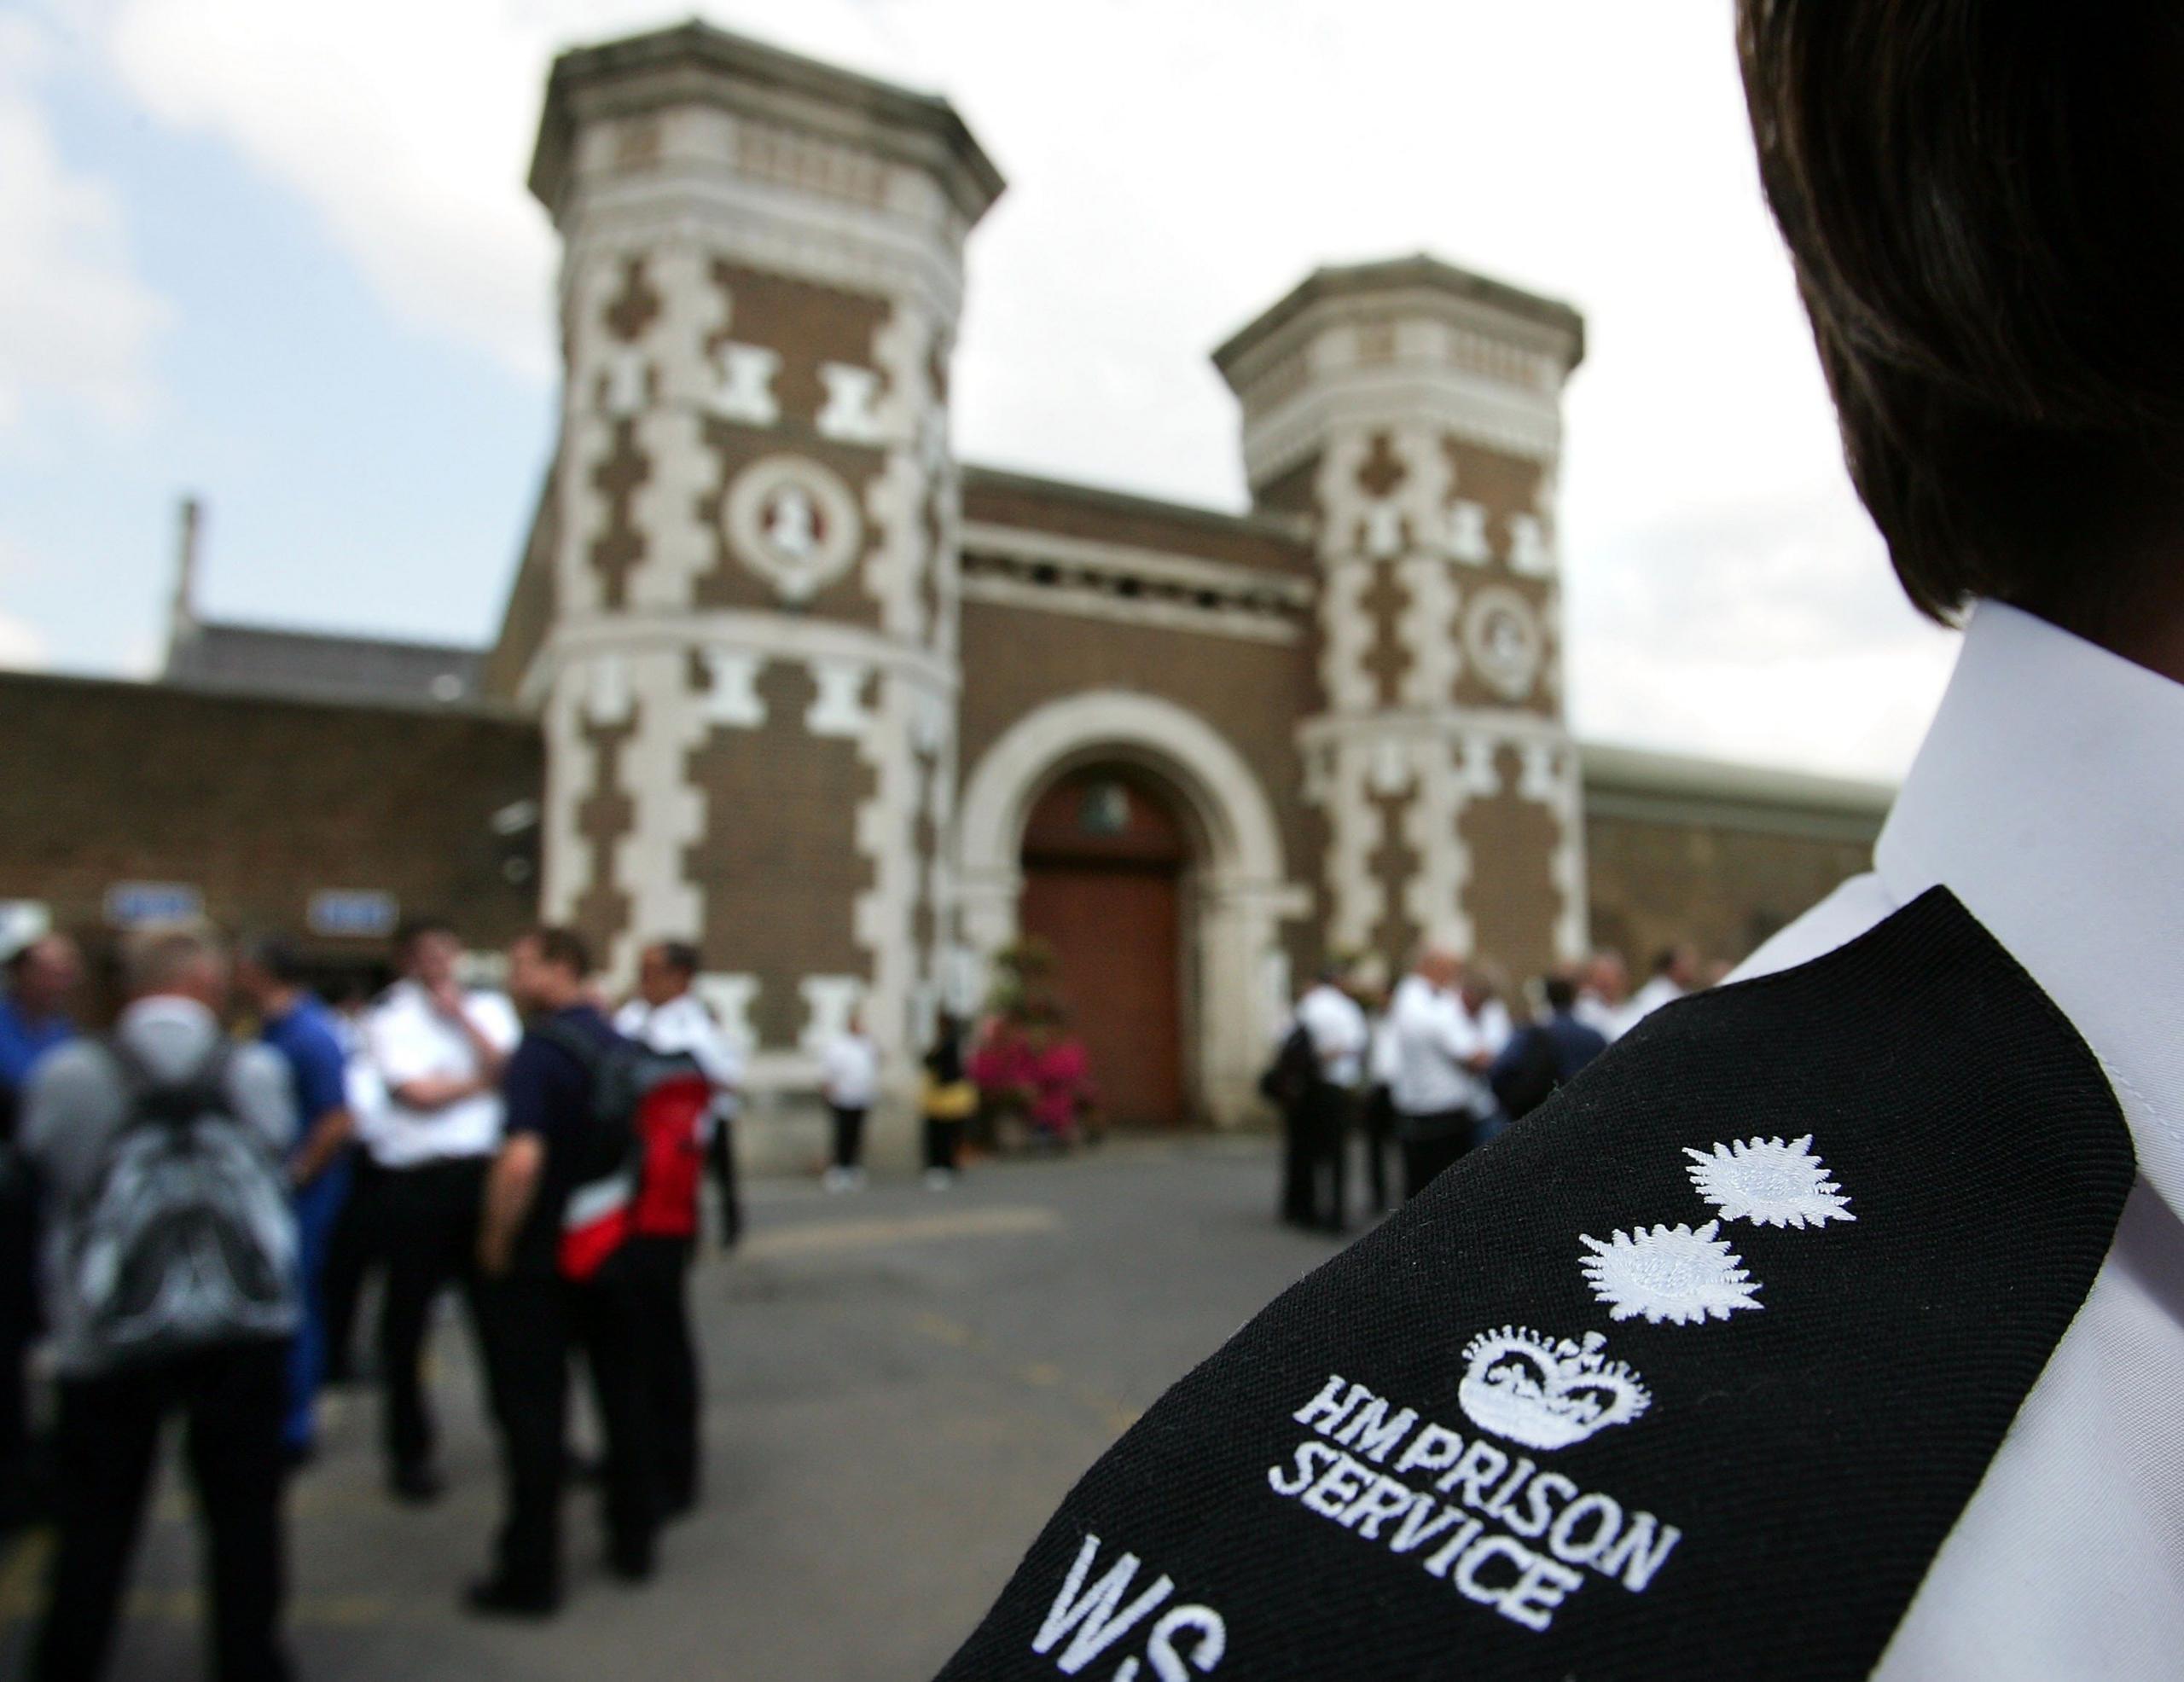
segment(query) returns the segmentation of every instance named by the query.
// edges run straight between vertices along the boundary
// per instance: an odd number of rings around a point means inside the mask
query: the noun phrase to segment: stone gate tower
[[[1392,966],[1426,937],[1499,959],[1521,976],[1582,952],[1587,925],[1577,755],[1565,726],[1554,509],[1563,383],[1583,354],[1582,320],[1570,308],[1423,258],[1319,270],[1216,352],[1216,362],[1242,403],[1246,477],[1259,509],[1305,517],[1312,531],[1321,580],[1317,620],[1321,710],[1299,729],[1306,801],[1322,820],[1324,945],[1335,954],[1376,952]]]
[[[548,627],[529,690],[543,713],[549,770],[543,826],[543,909],[583,929],[623,979],[647,937],[690,938],[705,954],[705,994],[756,1049],[754,1085],[809,1088],[815,1047],[859,1003],[896,1068],[941,966],[948,892],[940,839],[956,796],[957,473],[947,428],[950,358],[961,304],[964,237],[1002,188],[1001,177],[950,106],[695,24],[565,55],[553,69],[531,182],[565,241],[560,294],[566,377],[561,436],[539,535]]]

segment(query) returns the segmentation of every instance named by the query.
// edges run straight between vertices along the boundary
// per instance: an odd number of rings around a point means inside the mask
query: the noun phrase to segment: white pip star
[[[1581,1266],[1597,1299],[1610,1307],[1612,1319],[1619,1321],[1641,1315],[1650,1323],[1693,1324],[1711,1319],[1726,1320],[1734,1311],[1763,1308],[1752,1296],[1760,1287],[1740,1265],[1740,1258],[1716,1236],[1719,1222],[1711,1221],[1695,1231],[1683,1224],[1615,1232],[1606,1243],[1581,1233],[1581,1242],[1594,1253],[1581,1259]]]
[[[1727,1220],[1748,1219],[1757,1225],[1798,1228],[1856,1219],[1822,1161],[1810,1151],[1813,1136],[1809,1134],[1786,1144],[1780,1138],[1745,1140],[1734,1145],[1716,1144],[1711,1153],[1687,1147],[1685,1154],[1693,1160],[1687,1170],[1699,1193]]]

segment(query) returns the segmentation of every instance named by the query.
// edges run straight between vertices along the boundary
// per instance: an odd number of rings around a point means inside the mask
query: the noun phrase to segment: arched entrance
[[[1140,768],[1121,765],[1095,765],[1066,774],[1038,798],[1026,821],[1022,855],[1023,885],[1018,918],[1020,937],[1042,942],[1052,956],[1051,985],[1089,1055],[1105,1119],[1119,1127],[1175,1127],[1189,1117],[1185,1067],[1185,957],[1182,937],[1192,852],[1175,798]]]
[[[1075,784],[1080,774],[1125,780],[1172,824],[1182,846],[1176,865],[1176,1005],[1170,1015],[1181,1035],[1182,1116],[1234,1125],[1256,1112],[1255,1082],[1287,1003],[1289,983],[1278,933],[1282,920],[1307,913],[1310,896],[1288,880],[1274,811],[1258,778],[1234,748],[1203,718],[1154,695],[1103,689],[1059,698],[1032,710],[1002,734],[971,767],[956,818],[955,896],[975,993],[979,972],[1017,937],[1027,888],[1026,844],[1035,809],[1054,791]],[[1074,824],[1068,795],[1057,797],[1050,822]]]

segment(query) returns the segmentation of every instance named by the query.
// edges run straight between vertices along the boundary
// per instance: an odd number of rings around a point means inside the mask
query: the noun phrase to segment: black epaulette
[[[1461,1163],[1383,1227],[1292,1289],[1159,1401],[1070,1494],[943,1682],[1083,1676],[1106,1682],[1282,1679],[1845,1679],[1868,1675],[2101,1265],[2135,1173],[2129,1133],[2093,1053],[2035,983],[1953,897],[1937,890],[1815,964],[1694,997],[1658,1012],[1502,1140]]]

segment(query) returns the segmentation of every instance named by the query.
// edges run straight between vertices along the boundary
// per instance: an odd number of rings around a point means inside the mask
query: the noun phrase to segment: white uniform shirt
[[[1875,872],[1852,880],[1761,948],[1733,979],[1789,968],[1844,944],[1937,884],[1950,890],[2044,989],[2100,1058],[2131,1131],[2140,1172],[2106,1262],[1900,1624],[1875,1675],[1890,1682],[2049,1682],[2063,1678],[2169,1679],[2184,1669],[2184,687],[2010,607],[1983,603],[1973,614],[1947,696],[1875,850]]]
[[[844,1109],[869,1109],[877,1096],[880,1059],[877,1045],[868,1035],[845,1032],[832,1038],[822,1054],[822,1091],[828,1103]]]
[[[1685,989],[1665,974],[1656,976],[1644,984],[1624,1006],[1618,1019],[1617,1030],[1610,1038],[1620,1037],[1654,1012],[1685,995]]]
[[[1477,1113],[1479,1084],[1467,1064],[1483,1047],[1475,1027],[1455,992],[1438,989],[1420,976],[1413,973],[1398,984],[1391,1004],[1390,1018],[1395,1041],[1392,1101],[1398,1114],[1414,1116],[1438,1115],[1458,1111]]]
[[[1322,982],[1310,989],[1297,1004],[1296,1020],[1306,1031],[1317,1057],[1322,1077],[1331,1084],[1346,1088],[1356,1087],[1363,1071],[1363,1061],[1371,1033],[1364,1012],[1351,997],[1335,986]]]
[[[475,1078],[483,1071],[475,1049],[468,1037],[439,1012],[421,985],[407,979],[393,985],[366,1018],[363,1033],[373,1067],[388,1093],[364,1140],[375,1161],[386,1169],[406,1169],[437,1161],[489,1155],[498,1147],[503,1108],[497,1091],[485,1091],[435,1110],[415,1110],[398,1101],[392,1091],[411,1082],[429,1077]],[[505,1052],[513,1048],[522,1032],[514,1011],[504,996],[490,992],[472,992],[463,999],[469,1017],[489,1041]]]
[[[1399,1044],[1394,1030],[1391,1010],[1385,1010],[1372,1020],[1368,1070],[1373,1085],[1392,1089],[1400,1067]]]
[[[1580,1023],[1599,1033],[1610,1042],[1618,1038],[1624,1026],[1623,1008],[1611,1003],[1600,994],[1588,988],[1580,993],[1575,1003],[1572,1013]]]
[[[383,1120],[387,1100],[385,1083],[371,1058],[362,1020],[337,1012],[333,1018],[334,1030],[344,1055],[345,1092],[353,1125],[353,1139],[369,1152]]]
[[[744,1075],[741,1053],[699,997],[687,992],[655,1006],[641,999],[632,999],[617,1012],[613,1023],[619,1032],[660,1053],[688,1053],[717,1090],[712,1114],[732,1116]]]
[[[1484,1002],[1476,1012],[1468,1012],[1483,1049],[1490,1056],[1498,1056],[1514,1036],[1514,1024],[1507,1006],[1498,998],[1490,998]]]

